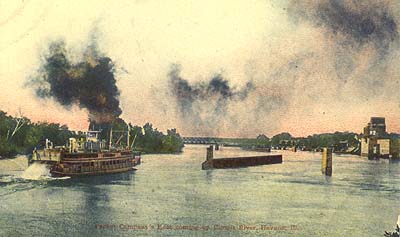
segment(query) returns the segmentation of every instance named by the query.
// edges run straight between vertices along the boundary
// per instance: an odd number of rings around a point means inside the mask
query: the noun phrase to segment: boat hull
[[[60,177],[65,176],[73,177],[80,176],[102,175],[126,172],[130,171],[135,170],[134,166],[139,165],[141,160],[141,156],[136,156],[130,152],[115,152],[117,153],[97,154],[71,154],[73,155],[65,154],[61,159],[61,160],[51,165],[50,172],[52,176]]]
[[[133,167],[130,167],[118,169],[108,170],[96,171],[88,172],[83,172],[75,173],[71,172],[53,171],[51,172],[52,176],[57,177],[66,177],[64,176],[73,177],[91,176],[102,175],[113,174],[118,173],[122,173],[130,171],[134,171],[137,170]]]

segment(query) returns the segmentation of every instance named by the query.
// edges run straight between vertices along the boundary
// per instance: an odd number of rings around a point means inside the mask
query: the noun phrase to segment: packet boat
[[[67,146],[62,146],[54,147],[51,141],[46,139],[44,148],[39,150],[35,148],[32,154],[31,163],[37,162],[47,164],[50,169],[50,174],[57,177],[68,176],[72,177],[79,176],[101,175],[108,174],[126,172],[135,170],[135,166],[140,164],[141,160],[140,153],[132,151],[129,147],[129,132],[128,135],[127,147],[123,149],[114,148],[111,143],[112,139],[112,130],[110,130],[110,141],[107,147],[104,141],[100,142],[98,138],[100,131],[90,131],[86,132],[86,139],[78,140],[75,138],[69,138]]]

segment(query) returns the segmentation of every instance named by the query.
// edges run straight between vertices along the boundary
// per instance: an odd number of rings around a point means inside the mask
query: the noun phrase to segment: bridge
[[[220,139],[212,137],[183,137],[184,144],[217,144]]]
[[[225,146],[240,146],[240,144],[236,142],[230,142],[226,141],[226,139],[214,137],[183,137],[184,144],[203,144],[210,145],[217,144]]]

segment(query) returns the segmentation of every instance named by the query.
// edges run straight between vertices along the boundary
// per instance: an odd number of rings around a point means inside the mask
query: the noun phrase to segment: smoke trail
[[[390,10],[391,6],[390,1],[350,1],[332,0],[330,1],[292,1],[289,10],[289,15],[297,20],[307,20],[311,22],[316,26],[326,28],[328,33],[332,34],[334,37],[345,36],[340,40],[344,43],[351,44],[357,46],[361,46],[365,44],[371,44],[378,50],[381,55],[387,54],[390,47],[398,38],[398,28],[395,18]]]
[[[398,18],[392,11],[396,9],[390,1],[381,1],[377,4],[372,1],[359,2],[353,1],[306,1],[289,1],[288,15],[291,20],[286,28],[294,31],[282,33],[281,41],[273,41],[275,45],[271,49],[278,48],[277,52],[272,52],[270,57],[255,55],[253,71],[255,77],[251,84],[250,90],[246,90],[242,99],[230,90],[225,90],[228,84],[220,83],[217,96],[207,94],[211,80],[205,83],[191,84],[180,76],[180,68],[173,68],[170,73],[170,90],[176,99],[185,131],[196,132],[196,128],[208,134],[219,133],[218,129],[233,134],[232,130],[251,128],[255,134],[257,127],[262,134],[287,122],[288,126],[305,126],[301,123],[293,122],[293,118],[300,117],[299,121],[311,115],[322,118],[326,110],[325,104],[334,105],[341,104],[335,109],[350,108],[365,105],[369,99],[384,101],[394,94],[397,79],[390,76],[390,72],[396,72],[392,64],[393,49],[398,49]],[[185,123],[184,118],[190,121]],[[310,120],[308,124],[314,125]]]
[[[98,123],[107,123],[112,121],[121,114],[120,104],[118,99],[119,93],[114,75],[114,66],[111,59],[100,55],[95,44],[93,43],[89,45],[80,62],[74,64],[69,60],[64,41],[59,41],[50,43],[49,51],[44,60],[44,64],[39,71],[40,75],[29,83],[34,86],[37,96],[44,98],[53,98],[62,105],[66,107],[76,104],[82,108],[86,108],[89,112],[89,119]]]
[[[218,133],[221,126],[231,115],[229,111],[228,111],[230,104],[241,102],[246,100],[251,92],[253,92],[256,88],[252,81],[248,81],[244,87],[239,90],[231,87],[228,80],[224,79],[220,74],[215,75],[208,81],[191,84],[185,79],[180,76],[181,69],[179,65],[173,65],[169,74],[169,82],[170,90],[177,103],[178,111],[183,123],[186,131],[192,132],[192,130],[201,130],[205,134],[213,135]]]
[[[323,1],[306,1],[290,1],[288,11],[289,16],[296,24],[305,23],[309,23],[314,27],[324,33],[326,41],[332,42],[331,48],[335,57],[331,59],[334,64],[334,69],[339,80],[339,87],[352,80],[354,84],[353,86],[363,94],[367,92],[375,95],[379,95],[385,93],[385,87],[388,87],[387,83],[391,84],[388,70],[391,53],[398,48],[399,39],[398,24],[398,16],[395,15],[397,7],[394,1],[387,0],[375,1],[370,0],[362,1],[343,1],[339,0]]]

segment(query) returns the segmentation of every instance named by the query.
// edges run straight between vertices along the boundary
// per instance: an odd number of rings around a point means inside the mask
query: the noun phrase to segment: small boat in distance
[[[104,141],[99,141],[99,135],[100,131],[91,131],[85,132],[86,137],[78,140],[75,138],[69,138],[68,144],[65,146],[54,147],[51,141],[47,139],[46,140],[44,148],[39,150],[35,149],[32,154],[31,162],[37,162],[47,164],[49,165],[51,176],[68,176],[72,177],[77,176],[100,175],[124,172],[135,170],[134,166],[139,165],[141,160],[140,153],[134,152],[129,148],[129,133],[127,133],[127,148],[121,149],[113,148],[112,143],[112,129],[110,129],[110,137],[108,146],[107,147]]]

